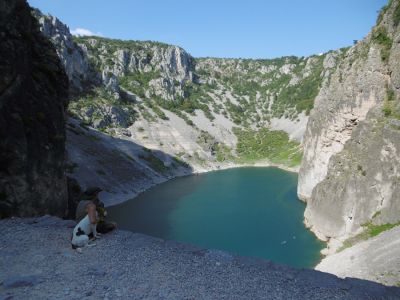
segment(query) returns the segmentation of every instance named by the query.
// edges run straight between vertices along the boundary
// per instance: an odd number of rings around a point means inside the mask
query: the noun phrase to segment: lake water
[[[109,219],[117,221],[119,228],[163,238],[186,242],[207,248],[226,250],[244,256],[258,257],[293,266],[311,268],[317,264],[320,258],[319,252],[324,246],[303,225],[304,204],[298,200],[296,193],[297,181],[297,174],[274,168],[237,168],[178,178],[154,187],[131,200],[108,209]]]

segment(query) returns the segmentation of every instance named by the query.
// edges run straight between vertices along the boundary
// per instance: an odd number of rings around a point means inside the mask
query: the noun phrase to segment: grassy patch
[[[288,166],[296,166],[300,164],[302,156],[302,152],[299,143],[294,141],[289,141],[289,138],[286,132],[280,131],[274,131],[264,128],[257,131],[248,129],[246,130],[235,129],[234,132],[238,138],[237,153],[241,162],[253,162],[266,159],[274,163],[287,165]]]
[[[400,222],[394,223],[395,224],[390,223],[379,225],[371,224],[373,223],[369,222],[363,225],[364,229],[365,230],[361,233],[351,238],[350,238],[343,242],[343,246],[336,251],[338,252],[343,251],[343,250],[352,246],[361,241],[366,240],[372,237],[374,237],[380,234],[381,233],[400,225]],[[379,215],[381,213],[379,212],[378,212],[374,214],[373,218]]]
[[[383,232],[391,229],[399,225],[400,225],[400,222],[393,224],[389,223],[380,225],[375,225],[371,223],[364,225],[367,229],[367,234],[368,232],[369,237],[373,237],[378,235]]]
[[[234,156],[232,155],[231,148],[226,145],[221,143],[217,143],[215,146],[215,157],[218,162],[231,161],[235,160],[234,159]]]
[[[400,119],[400,112],[398,106],[397,108],[398,103],[394,100],[396,100],[396,96],[394,90],[387,86],[386,90],[386,94],[382,109],[383,112],[385,117]]]

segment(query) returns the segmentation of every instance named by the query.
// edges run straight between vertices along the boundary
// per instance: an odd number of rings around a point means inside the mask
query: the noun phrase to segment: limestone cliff
[[[33,15],[40,21],[42,33],[53,42],[68,74],[73,93],[68,112],[75,118],[90,126],[107,134],[165,154],[160,157],[167,169],[171,164],[169,157],[187,162],[196,172],[246,164],[278,164],[297,168],[302,153],[300,145],[313,101],[324,78],[329,78],[345,49],[308,57],[288,57],[266,60],[194,58],[180,47],[149,41],[125,41],[96,37],[72,37],[67,26],[54,17],[46,16],[35,10]],[[260,147],[270,143],[284,145],[284,147]],[[70,164],[79,164],[77,160]]]
[[[0,52],[0,72],[1,76],[0,85],[0,217],[14,215],[25,216],[49,213],[57,215],[64,215],[67,205],[67,188],[64,170],[65,150],[65,111],[67,104],[68,80],[62,67],[56,52],[51,43],[40,34],[37,22],[31,15],[31,11],[25,0],[5,0],[0,3],[0,35],[1,39]]]
[[[88,61],[82,50],[74,42],[68,27],[55,17],[50,15],[49,16],[43,15],[39,10],[35,9],[31,12],[38,21],[40,27],[40,31],[56,46],[57,53],[61,60],[61,62],[69,79],[70,83],[71,92],[83,92],[91,82],[96,81],[96,73],[91,69]]]
[[[400,15],[400,2],[392,1],[382,10],[377,24],[366,38],[360,41],[347,52],[329,80],[325,81],[317,97],[307,127],[304,142],[304,154],[299,175],[298,195],[308,203],[305,213],[305,223],[322,239],[330,239],[330,246],[334,247],[336,238],[341,241],[362,231],[367,223],[377,224],[396,223],[400,218],[400,202],[398,196],[399,189],[400,161],[399,153],[400,149],[399,112],[400,62],[400,30],[398,26]]]

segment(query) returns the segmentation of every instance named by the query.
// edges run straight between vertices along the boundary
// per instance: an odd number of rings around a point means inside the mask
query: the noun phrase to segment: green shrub
[[[369,236],[372,237],[376,236],[383,232],[391,229],[395,227],[396,226],[400,225],[400,222],[392,224],[390,223],[379,225],[375,225],[371,223],[368,223],[362,226],[366,227],[366,230]]]
[[[386,93],[386,101],[394,101],[395,99],[395,93],[393,89],[389,88],[387,88]]]
[[[372,40],[379,45],[380,45],[381,49],[381,59],[386,62],[388,59],[390,54],[390,50],[392,46],[393,41],[388,36],[386,28],[382,26],[378,26],[372,33]]]
[[[392,115],[393,106],[391,102],[385,101],[382,109],[383,112],[385,117],[388,117]]]

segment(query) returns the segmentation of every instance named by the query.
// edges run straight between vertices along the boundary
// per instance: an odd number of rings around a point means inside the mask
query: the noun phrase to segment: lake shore
[[[189,173],[178,173],[173,176],[166,178],[161,178],[155,183],[145,182],[137,187],[137,191],[129,193],[115,193],[111,194],[102,192],[100,195],[100,199],[104,202],[106,207],[114,206],[135,198],[140,194],[153,187],[157,185],[168,181],[172,179],[184,176],[188,176],[216,171],[236,168],[253,167],[273,167],[281,169],[289,172],[298,173],[300,166],[292,167],[280,164],[274,164],[267,160],[261,160],[251,163],[246,163],[240,164],[231,162],[223,164],[216,164],[211,167],[205,168],[198,168]]]

